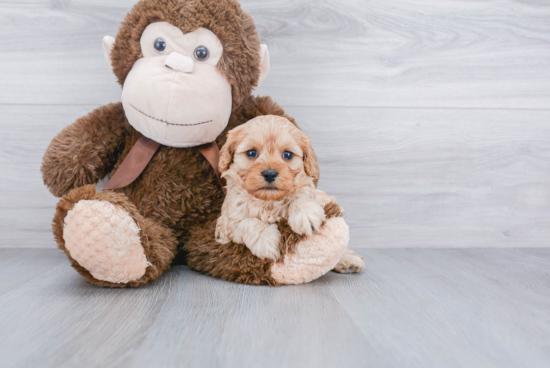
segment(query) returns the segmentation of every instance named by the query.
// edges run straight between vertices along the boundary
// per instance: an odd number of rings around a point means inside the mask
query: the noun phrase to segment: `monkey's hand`
[[[326,219],[324,208],[316,201],[312,199],[298,199],[293,201],[289,207],[289,212],[288,223],[291,229],[297,234],[310,236],[315,232],[317,232]]]
[[[124,123],[125,117],[121,102],[101,107],[81,118],[61,131],[51,142],[44,155],[41,169],[44,182],[52,194],[59,197],[77,187],[96,183],[107,175],[113,168],[118,158],[124,140],[125,132]]]

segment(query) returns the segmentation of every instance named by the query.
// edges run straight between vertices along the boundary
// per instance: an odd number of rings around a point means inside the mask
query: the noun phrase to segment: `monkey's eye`
[[[157,38],[154,44],[154,46],[158,53],[163,53],[166,49],[166,47],[167,45],[165,40],[161,38]]]
[[[257,151],[253,149],[250,150],[246,152],[247,156],[247,157],[252,158],[258,157],[257,156]]]
[[[283,158],[286,160],[291,160],[293,157],[293,153],[289,151],[285,151],[283,154]]]
[[[208,59],[209,55],[209,51],[206,47],[202,46],[200,46],[195,49],[194,54],[195,58],[199,61],[204,61]]]

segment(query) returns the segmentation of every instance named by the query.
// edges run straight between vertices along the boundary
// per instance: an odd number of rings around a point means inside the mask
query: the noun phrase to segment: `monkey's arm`
[[[121,103],[113,103],[96,109],[65,128],[52,140],[44,155],[41,170],[44,182],[53,195],[60,197],[72,189],[82,186],[96,183],[107,175],[113,168],[123,147],[124,139],[126,130],[124,126],[126,119]]]

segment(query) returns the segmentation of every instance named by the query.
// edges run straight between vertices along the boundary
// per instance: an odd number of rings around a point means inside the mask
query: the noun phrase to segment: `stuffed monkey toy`
[[[62,197],[57,206],[53,222],[53,232],[59,248],[65,252],[75,269],[91,284],[110,287],[135,287],[153,282],[176,261],[186,260],[191,268],[212,276],[243,283],[276,285],[307,282],[319,277],[335,267],[341,258],[348,242],[348,229],[338,209],[331,209],[319,233],[308,238],[297,236],[284,224],[280,225],[285,242],[293,244],[293,255],[277,262],[256,258],[244,245],[231,243],[222,245],[214,241],[214,230],[224,197],[216,170],[220,147],[225,143],[227,131],[259,115],[281,115],[294,122],[270,97],[253,97],[250,92],[266,77],[269,67],[268,47],[262,45],[252,19],[235,0],[143,0],[137,3],[122,23],[116,38],[104,37],[103,44],[106,58],[122,88],[122,102],[101,106],[62,130],[49,145],[43,159],[42,170],[44,182],[54,196]],[[107,175],[112,177],[102,192],[96,192],[96,183]]]

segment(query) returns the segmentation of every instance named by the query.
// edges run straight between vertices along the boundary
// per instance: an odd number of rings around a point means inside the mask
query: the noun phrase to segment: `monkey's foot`
[[[124,194],[108,190],[97,193],[94,184],[73,189],[58,202],[52,226],[54,235],[60,249],[64,250],[72,265],[89,283],[106,287],[135,287],[151,283],[157,279],[168,269],[175,254],[178,241],[173,235],[172,230],[149,218],[144,218],[138,211],[136,207]]]
[[[342,217],[334,217],[327,220],[318,232],[301,240],[293,253],[286,254],[283,259],[271,266],[271,275],[275,281],[281,284],[297,284],[306,283],[316,279],[322,276],[334,268],[342,258],[349,241],[349,228]]]
[[[140,238],[140,229],[130,214],[121,208],[109,202],[100,200],[80,200],[67,214],[64,221],[63,237],[65,241],[65,246],[71,257],[89,272],[95,279],[115,283],[126,283],[140,279],[145,274],[148,263]]]
[[[363,257],[357,255],[354,251],[350,249],[346,249],[346,250],[342,258],[338,263],[334,269],[335,272],[342,273],[355,273],[359,272],[364,268],[365,264]]]

